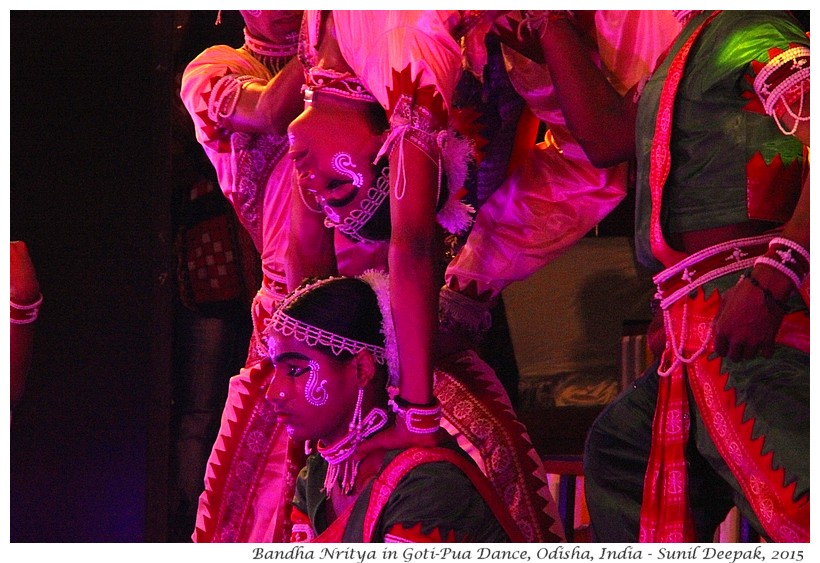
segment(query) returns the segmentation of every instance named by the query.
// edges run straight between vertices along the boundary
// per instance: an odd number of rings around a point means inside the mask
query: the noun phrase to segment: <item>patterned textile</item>
[[[605,409],[590,430],[585,453],[586,493],[595,536],[603,542],[670,541],[712,542],[714,532],[732,506],[737,506],[744,517],[770,541],[808,541],[809,493],[809,402],[808,309],[798,294],[789,300],[790,311],[779,329],[774,357],[732,362],[714,355],[712,338],[705,339],[724,292],[735,285],[741,270],[716,278],[686,294],[670,306],[670,330],[683,358],[695,358],[663,377],[675,355],[668,351],[661,365],[654,366]],[[692,537],[671,536],[645,518],[641,523],[643,499],[655,478],[647,474],[655,424],[666,423],[684,445],[685,468],[665,467],[657,482],[665,493],[652,509],[661,512],[668,509],[664,506],[687,481],[686,509],[691,512]],[[677,377],[681,371],[684,393],[675,395],[679,400],[666,402],[658,413],[660,385],[671,385],[671,378]]]
[[[749,50],[763,51],[753,40],[756,35],[768,35],[769,45],[783,40],[752,28],[750,32],[744,19],[743,23],[736,14],[722,17],[720,11],[694,17],[674,47],[673,52],[661,66],[665,74],[656,111],[657,115],[650,157],[649,179],[652,203],[649,225],[649,243],[656,259],[667,265],[686,262],[686,255],[670,248],[664,240],[661,201],[667,201],[666,216],[674,216],[675,210],[682,209],[686,218],[679,221],[676,227],[685,231],[694,229],[699,215],[713,220],[717,216],[728,223],[756,217],[751,213],[757,209],[749,204],[747,217],[737,217],[719,201],[697,206],[688,202],[678,203],[675,198],[682,199],[682,189],[674,181],[667,183],[667,177],[679,178],[682,165],[677,166],[672,175],[673,154],[669,151],[673,132],[684,139],[688,127],[697,131],[697,123],[693,128],[687,119],[693,87],[686,83],[684,77],[703,68],[704,72],[698,73],[697,88],[711,87],[713,81],[703,79],[714,75],[703,61],[709,57],[720,57],[722,69],[726,67],[726,53],[731,52],[737,61],[734,65],[747,73],[756,66],[749,63]],[[686,371],[680,362],[672,363],[675,358],[690,357],[682,352],[668,346],[669,377],[661,378],[652,450],[646,479],[641,528],[641,541],[691,541],[694,537],[694,524],[687,510],[685,449],[689,425],[680,417],[689,410],[684,389],[685,372],[698,365],[697,356],[704,354],[704,344],[712,338],[711,333],[701,336],[703,343],[686,363],[690,365]],[[796,171],[788,188],[775,178],[764,189],[775,189],[780,195],[789,188],[793,198],[769,198],[770,208],[779,203],[783,208],[766,215],[773,220],[779,211],[784,219],[791,215],[800,187],[799,167],[791,167]],[[792,149],[791,154],[797,163],[797,155],[802,156],[802,145],[797,141],[773,132],[769,126],[769,138],[773,139],[766,147],[771,151],[771,144],[784,147],[798,145],[799,151]],[[727,34],[726,28],[733,29],[732,49],[706,41],[710,33]],[[785,531],[784,524],[778,524],[769,533],[774,537],[802,537],[795,529]],[[698,181],[700,185],[705,185],[704,178],[709,178],[708,167],[698,164]],[[734,107],[742,104],[743,112],[751,111],[746,104],[747,99],[731,89],[736,96]],[[693,56],[700,57],[691,65],[687,65],[691,49],[697,49]],[[725,444],[727,437],[725,429],[717,432],[724,438],[715,442],[720,446]],[[667,339],[675,336],[675,330],[668,325],[671,314],[667,320]],[[683,110],[675,105],[674,120],[672,108],[677,96],[682,100]],[[698,379],[690,374],[690,385],[698,390]],[[707,157],[700,155],[692,158],[698,163],[709,162]],[[684,309],[680,321],[684,327],[689,320]],[[701,33],[708,47],[697,48]],[[748,190],[738,194],[738,199],[749,200]],[[716,145],[705,143],[700,145],[713,152]],[[679,334],[677,342],[684,347],[683,340],[689,336]],[[770,517],[761,519],[764,526],[771,526]],[[743,42],[736,35],[744,33],[752,35],[752,39],[742,36]],[[807,538],[807,521],[796,526],[803,527]],[[762,495],[760,486],[755,486],[755,495]],[[750,48],[736,48],[738,44],[743,45],[752,44]],[[687,149],[694,154],[699,148],[695,146]],[[728,445],[731,451],[737,451],[737,445]],[[693,266],[685,271],[697,271],[698,267]],[[740,80],[739,84],[748,86],[748,81]],[[773,53],[766,49],[766,57]],[[711,123],[710,130],[718,129]],[[716,405],[711,398],[708,404]],[[708,187],[700,191],[710,192]],[[711,101],[709,107],[716,106]],[[696,399],[703,395],[695,394]]]
[[[251,307],[254,328],[245,369],[231,380],[218,437],[208,462],[204,491],[200,497],[194,541],[284,541],[289,533],[283,506],[293,485],[293,478],[302,458],[289,451],[285,432],[275,424],[275,418],[264,396],[268,374],[261,360],[267,355],[259,336],[275,303],[287,293],[284,281],[293,162],[283,158],[288,146],[287,138],[276,135],[252,135],[226,130],[208,114],[215,86],[229,81],[231,76],[268,82],[279,67],[270,70],[245,47],[238,49],[220,45],[206,49],[187,66],[182,78],[181,97],[194,123],[197,139],[215,168],[220,187],[253,240],[262,258],[263,281]]]
[[[262,257],[263,268],[268,275],[284,271],[289,219],[289,210],[293,165],[290,160],[282,158],[289,146],[286,136],[270,135],[252,135],[234,132],[222,128],[208,117],[208,103],[214,86],[226,75],[250,75],[269,81],[274,75],[245,49],[235,49],[225,46],[216,46],[207,49],[189,64],[183,75],[181,97],[194,122],[197,138],[215,168],[221,189],[233,206],[240,220],[250,234]]]
[[[194,542],[285,542],[291,530],[284,507],[295,484],[294,478],[303,457],[289,442],[283,427],[277,423],[273,408],[264,397],[271,371],[258,364],[243,370],[231,380],[219,434],[210,457],[205,478],[205,489],[200,498],[196,527],[193,536]]]
[[[534,115],[549,127],[546,137],[525,155],[524,162],[482,206],[466,244],[447,268],[446,285],[475,299],[491,302],[512,282],[522,280],[556,258],[570,246],[594,228],[626,195],[627,164],[601,169],[592,166],[578,142],[571,134],[561,111],[552,81],[546,68],[505,47],[504,52],[511,81]],[[596,12],[594,33],[603,68],[615,88],[623,94],[648,75],[655,60],[671,43],[681,27],[670,13],[661,11],[603,11]]]
[[[469,453],[492,483],[496,493],[504,502],[526,541],[539,543],[561,541],[563,533],[556,505],[549,491],[544,467],[523,424],[517,418],[507,395],[491,368],[479,358],[475,352],[470,351],[449,357],[440,362],[435,377],[434,393],[442,404],[443,417],[442,424],[457,440],[460,446]]]
[[[494,494],[486,479],[461,451],[438,448],[412,448],[388,452],[383,465],[375,479],[366,485],[352,507],[338,519],[329,525],[324,520],[324,506],[328,500],[322,489],[328,464],[319,456],[311,456],[300,475],[294,500],[294,519],[303,522],[306,515],[312,529],[311,534],[302,532],[294,538],[314,536],[313,541],[324,542],[334,540],[348,542],[390,541],[395,542],[430,541],[505,542],[510,538],[494,515],[505,521],[510,533],[515,534],[515,528],[503,504]],[[340,539],[337,530],[342,524],[345,529]]]
[[[689,406],[686,385],[691,389],[698,420],[705,427],[722,463],[727,467],[767,535],[774,541],[785,542],[809,541],[808,464],[785,463],[782,452],[784,447],[802,451],[808,447],[808,369],[778,363],[778,355],[771,361],[760,359],[737,363],[722,360],[715,356],[710,326],[720,307],[720,292],[699,288],[669,306],[666,337],[672,342],[661,359],[661,376],[651,454],[644,491],[640,542],[679,542],[696,540],[692,514],[685,514],[688,524],[679,529],[683,515],[674,511],[688,509],[686,446],[689,436]],[[796,310],[785,318],[777,338],[779,344],[792,348],[795,356],[808,353],[808,314],[800,297],[796,297],[791,304]],[[793,387],[790,398],[782,397],[778,411],[788,405],[789,416],[779,415],[789,436],[784,444],[779,436],[767,434],[767,429],[777,429],[782,422],[758,414],[760,401],[770,402],[792,384],[778,383],[780,377],[803,383],[801,387]],[[671,440],[655,442],[662,429],[656,425],[665,425]],[[672,459],[670,454],[676,443],[680,454]],[[749,396],[750,387],[761,395]],[[734,282],[738,273],[725,276]]]

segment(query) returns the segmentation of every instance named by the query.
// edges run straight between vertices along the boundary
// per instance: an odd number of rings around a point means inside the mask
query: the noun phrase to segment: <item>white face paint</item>
[[[324,405],[330,396],[324,386],[327,384],[327,380],[324,379],[318,382],[318,376],[320,365],[316,361],[312,360],[308,363],[310,370],[309,378],[304,390],[306,400],[312,405],[318,407]]]
[[[332,169],[341,175],[347,176],[355,187],[362,187],[364,181],[362,173],[356,172],[352,170],[358,167],[354,164],[351,155],[345,152],[338,152],[332,157],[331,164]]]

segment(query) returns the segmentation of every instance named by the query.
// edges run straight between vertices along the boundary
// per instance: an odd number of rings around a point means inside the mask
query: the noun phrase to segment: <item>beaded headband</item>
[[[362,228],[372,217],[379,208],[383,204],[389,193],[389,168],[385,166],[375,184],[368,189],[367,196],[362,200],[359,208],[354,210],[342,221],[333,221],[327,216],[324,221],[325,226],[329,228],[335,228],[352,240],[356,242],[370,243],[375,241],[362,236],[359,232]]]
[[[385,273],[374,270],[369,270],[357,278],[368,284],[375,293],[382,316],[382,324],[381,331],[385,339],[385,348],[339,335],[293,318],[285,313],[284,309],[318,287],[342,278],[338,277],[329,277],[303,286],[286,297],[274,311],[264,331],[265,338],[269,338],[272,329],[286,337],[292,337],[311,346],[319,344],[330,348],[332,353],[338,356],[344,351],[355,354],[363,350],[371,351],[377,364],[386,364],[388,369],[388,386],[398,385],[398,355],[389,297],[389,282]]]

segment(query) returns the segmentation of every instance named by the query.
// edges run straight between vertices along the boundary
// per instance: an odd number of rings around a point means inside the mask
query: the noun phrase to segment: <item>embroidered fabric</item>
[[[231,137],[231,151],[235,156],[234,192],[233,197],[238,217],[250,234],[258,249],[263,249],[265,245],[263,233],[262,216],[267,185],[274,169],[281,160],[288,148],[287,137],[280,135],[251,135],[244,133],[234,133]]]
[[[796,288],[800,288],[806,275],[808,275],[810,262],[808,252],[800,245],[789,239],[777,237],[770,242],[768,250],[765,255],[761,256],[755,261],[755,265],[762,264],[769,266],[779,271],[790,278]]]
[[[297,31],[290,32],[285,35],[280,42],[267,41],[254,36],[250,34],[247,28],[244,28],[244,34],[245,46],[254,56],[271,57],[285,57],[289,58],[295,55],[297,51],[299,35]]]
[[[423,106],[414,104],[411,96],[402,93],[396,102],[390,119],[391,131],[391,137],[393,132],[406,130],[405,137],[412,142],[434,162],[438,162],[440,145],[439,137],[445,130],[436,127],[432,111]],[[388,138],[381,149],[377,159],[388,150],[392,150],[394,142]]]
[[[448,195],[446,202],[437,213],[436,218],[439,224],[452,234],[463,234],[472,224],[475,211],[472,206],[461,201],[457,195],[466,180],[468,166],[473,157],[473,145],[471,141],[458,135],[453,129],[444,129],[437,126],[434,112],[423,105],[414,102],[411,96],[404,94],[398,94],[390,120],[390,133],[374,159],[374,163],[399,145],[398,174],[395,191],[395,198],[401,200],[405,194],[407,171],[404,165],[403,140],[410,142],[420,150],[437,166],[438,172],[437,190],[440,195],[443,182],[443,175],[446,174]]]
[[[289,33],[283,38],[283,43],[277,44],[264,41],[249,34],[247,29],[245,29],[245,39],[244,48],[258,61],[262,64],[274,75],[281,71],[291,58],[296,54],[298,43],[298,33],[295,32]]]
[[[490,310],[492,303],[479,301],[466,296],[445,285],[441,288],[439,296],[439,323],[442,328],[464,333],[475,342],[479,341],[491,326],[492,322]]]
[[[772,239],[771,235],[760,236],[734,240],[708,247],[691,255],[654,276],[653,281],[658,289],[654,297],[659,300],[660,307],[664,310],[702,285],[727,274],[752,267],[757,257],[764,253]]]
[[[782,237],[775,237],[770,241],[768,250],[765,255],[757,260],[772,266],[790,277],[797,288],[801,287],[810,270],[810,256],[808,251],[801,245],[789,239]]]

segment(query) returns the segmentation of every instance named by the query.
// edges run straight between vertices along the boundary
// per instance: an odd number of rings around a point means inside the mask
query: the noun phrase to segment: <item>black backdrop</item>
[[[170,221],[169,140],[173,12],[96,12],[12,11],[10,15],[10,155],[10,236],[27,241],[45,297],[37,327],[36,348],[24,398],[13,414],[10,451],[10,539],[19,542],[114,542],[163,541],[165,532],[172,295]]]

